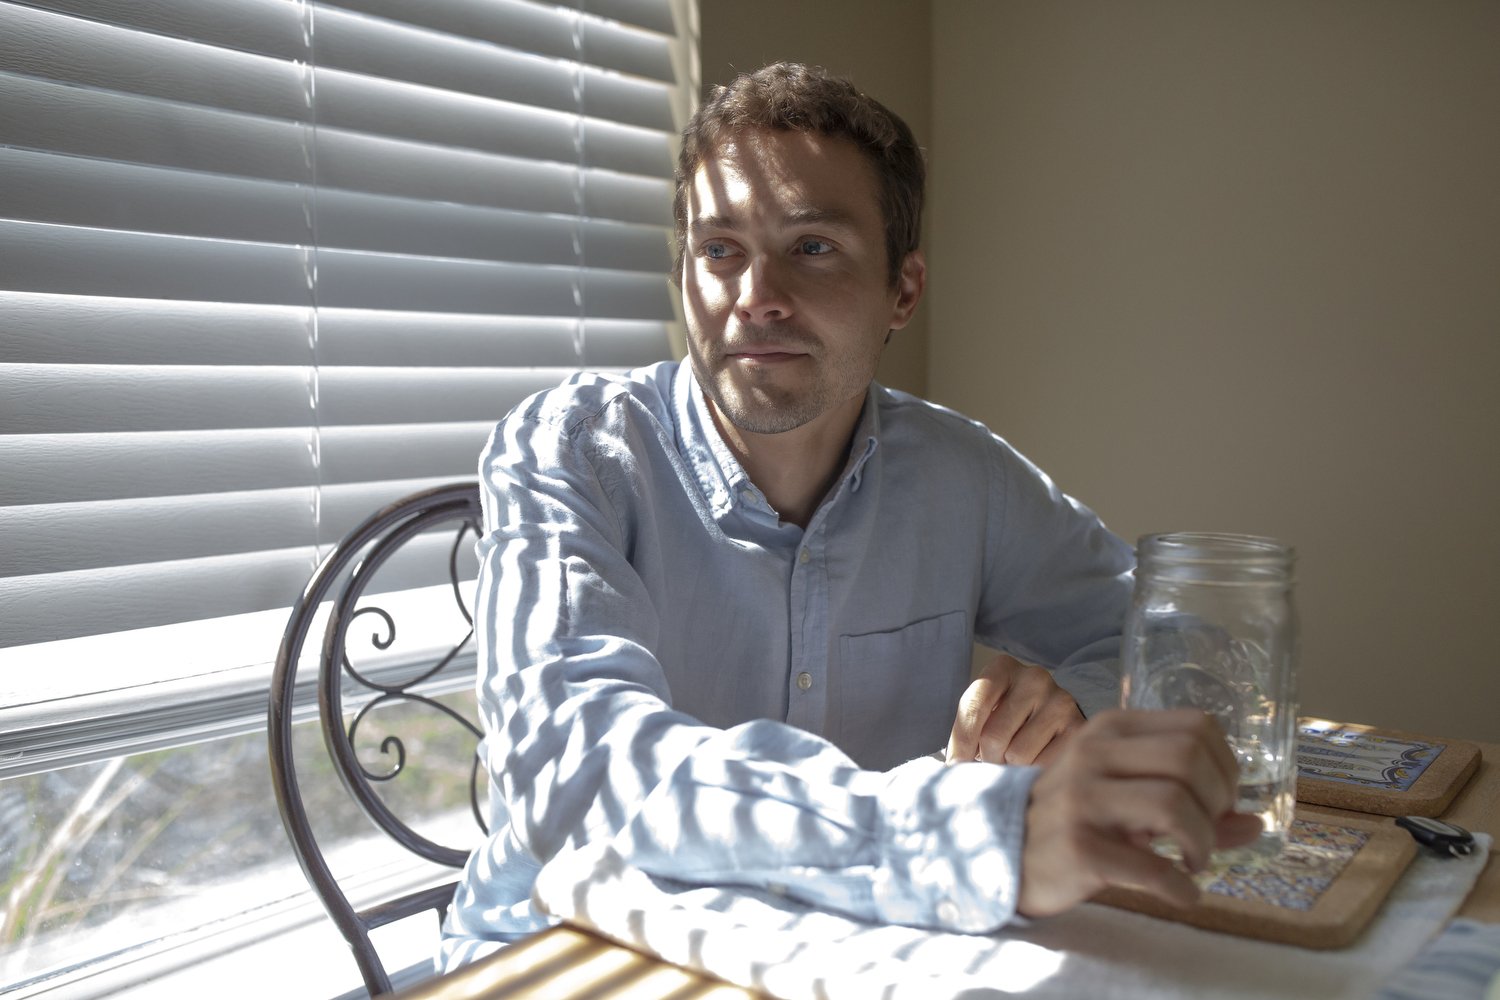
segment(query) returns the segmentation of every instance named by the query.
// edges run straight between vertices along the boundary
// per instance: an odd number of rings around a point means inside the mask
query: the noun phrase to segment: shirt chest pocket
[[[899,629],[839,637],[838,699],[840,710],[838,744],[864,768],[884,769],[945,747],[960,696],[968,683],[972,641],[965,611],[959,610],[916,621]]]

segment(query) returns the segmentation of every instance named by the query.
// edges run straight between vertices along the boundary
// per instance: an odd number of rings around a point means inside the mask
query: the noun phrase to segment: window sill
[[[9,684],[0,709],[0,779],[265,730],[270,673],[289,610],[282,610],[1,651]],[[371,679],[388,679],[408,673],[412,664],[435,661],[434,651],[450,649],[468,627],[455,613],[451,589],[445,586],[380,596],[399,621],[417,623],[416,629],[404,625],[401,648],[355,661]],[[299,675],[293,721],[308,721],[317,714],[314,661],[327,605],[312,630]],[[473,687],[476,665],[472,645],[421,688],[424,694],[440,695]],[[62,677],[76,690],[81,681],[88,694],[49,690]]]
[[[258,995],[303,998],[350,998],[367,996],[349,948],[310,890],[202,927],[8,987],[0,986],[0,995],[9,1000],[91,1000],[102,997],[153,1000],[162,996],[225,996],[228,983],[254,983]],[[378,930],[374,940],[393,979],[408,984],[431,976],[439,936],[434,914],[421,914]],[[456,873],[451,869],[405,860],[386,864],[350,891],[358,901],[385,898],[453,879]],[[373,840],[358,846],[376,856],[385,845]]]

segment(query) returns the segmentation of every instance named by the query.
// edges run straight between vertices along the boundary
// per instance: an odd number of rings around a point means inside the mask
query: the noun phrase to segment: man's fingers
[[[1045,747],[1039,754],[1048,764],[1033,784],[1026,817],[1026,837],[1023,847],[1021,912],[1034,916],[1060,912],[1109,884],[1134,888],[1176,905],[1191,905],[1198,891],[1189,875],[1151,850],[1154,840],[1175,843],[1188,870],[1206,867],[1214,847],[1233,847],[1252,841],[1261,829],[1257,817],[1233,814],[1239,770],[1217,725],[1200,712],[1113,712],[1102,713],[1084,724],[1059,747]]]
[[[1215,724],[1200,712],[1148,712],[1102,714],[1096,753],[1104,773],[1124,779],[1162,777],[1185,782],[1207,814],[1215,817],[1230,810],[1236,801],[1239,776],[1238,765]]]
[[[1018,910],[1027,917],[1043,917],[1057,914],[1108,886],[1122,886],[1144,891],[1173,905],[1187,907],[1197,900],[1199,891],[1195,883],[1167,859],[1156,855],[1151,848],[1089,832],[1080,838],[1075,852],[1023,865],[1022,881],[1019,889]]]
[[[1060,755],[1067,744],[1066,739],[1054,739],[1045,746],[1036,756],[1032,763],[1042,767],[1050,766]]]
[[[1043,763],[1042,756],[1051,747],[1061,747],[1072,732],[1081,727],[1085,720],[1075,702],[1064,692],[1059,692],[1061,697],[1051,698],[1037,708],[1011,735],[1006,745],[994,751],[1002,763],[1021,764]],[[981,744],[984,760],[992,759],[990,746],[982,736]]]
[[[1059,689],[1046,670],[1011,660],[1010,685],[981,733],[980,748],[983,759],[994,763],[1029,764],[1060,730],[1067,717],[1060,710],[1059,695],[1072,706],[1071,698]]]
[[[1255,840],[1265,828],[1259,816],[1239,813],[1229,813],[1218,820],[1215,826],[1215,846],[1223,848],[1243,846]]]
[[[1013,695],[1012,689],[1024,670],[1029,668],[1008,654],[998,654],[982,670],[979,676],[969,685],[961,699],[950,736],[947,759],[950,764],[980,759],[985,728],[990,725],[997,706],[1007,704]],[[982,758],[999,764],[998,753]]]
[[[1188,870],[1199,871],[1207,866],[1217,833],[1214,818],[1202,810],[1195,796],[1179,783],[1160,779],[1147,779],[1121,783],[1114,788],[1115,800],[1113,814],[1116,828],[1147,836],[1152,840],[1162,838],[1176,845]]]
[[[1199,889],[1192,879],[1170,861],[1151,850],[1099,837],[1094,854],[1105,884],[1138,889],[1157,897],[1170,904],[1182,907],[1191,906],[1199,897]]]
[[[992,763],[1027,764],[1035,762],[1048,747],[1062,740],[1083,723],[1083,717],[1072,697],[1055,683],[1048,671],[1000,653],[963,694],[950,736],[947,754],[949,764],[977,759]]]
[[[1004,690],[989,717],[984,722],[979,735],[978,748],[979,759],[992,763],[1029,763],[1029,761],[1012,761],[1007,753],[1018,733],[1031,717],[1036,706],[1019,674]]]
[[[997,702],[1004,695],[1005,685],[993,677],[982,677],[972,682],[961,697],[948,745],[947,762],[952,763],[974,760],[979,751],[981,734]]]
[[[1184,709],[1137,711],[1112,709],[1098,714],[1102,726],[1120,736],[1131,737],[1158,734],[1179,734],[1187,736],[1199,743],[1209,762],[1218,769],[1223,778],[1233,784],[1238,784],[1239,764],[1216,723],[1201,711],[1194,709]]]

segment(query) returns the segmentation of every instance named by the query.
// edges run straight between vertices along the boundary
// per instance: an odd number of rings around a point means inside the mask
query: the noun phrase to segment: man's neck
[[[818,506],[837,480],[846,462],[850,439],[862,409],[866,394],[860,394],[803,426],[778,434],[758,434],[738,429],[722,416],[710,399],[709,408],[719,432],[752,481],[761,491],[782,520],[806,528]]]

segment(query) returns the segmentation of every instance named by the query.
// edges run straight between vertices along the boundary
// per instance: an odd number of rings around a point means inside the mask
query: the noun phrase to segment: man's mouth
[[[793,361],[807,356],[806,354],[783,351],[749,351],[727,354],[729,359],[751,364],[775,364]]]
[[[807,351],[790,345],[770,343],[753,343],[733,346],[725,350],[724,355],[727,360],[743,362],[749,364],[778,364],[794,361],[809,356]]]

